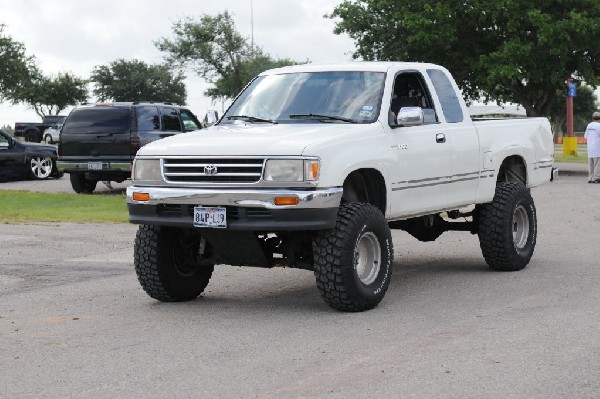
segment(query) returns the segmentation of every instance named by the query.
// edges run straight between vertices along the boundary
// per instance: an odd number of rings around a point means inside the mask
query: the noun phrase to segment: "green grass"
[[[555,153],[554,157],[556,162],[580,163],[584,164],[588,164],[587,150],[587,146],[584,144],[578,144],[577,152],[577,156],[563,156],[563,148],[562,144],[555,144]]]
[[[128,214],[125,195],[93,195],[71,194],[54,194],[24,191],[16,191],[0,190],[0,223],[54,222],[95,223],[128,223]]]

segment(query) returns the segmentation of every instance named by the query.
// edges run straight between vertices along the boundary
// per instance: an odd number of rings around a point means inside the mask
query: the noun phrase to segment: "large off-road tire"
[[[36,180],[40,180],[47,179],[51,174],[54,167],[54,163],[50,157],[34,156],[29,161],[29,170],[31,178]]]
[[[134,265],[139,282],[146,293],[152,298],[165,302],[174,302],[192,300],[202,293],[208,284],[215,266],[210,260],[210,246],[196,230],[181,229],[147,225],[140,225],[137,232],[134,245]]]
[[[533,254],[536,242],[537,231],[536,208],[529,191],[521,182],[502,182],[496,188],[495,195],[492,203],[485,204],[479,207],[477,216],[478,234],[482,253],[487,263],[492,269],[502,271],[516,271],[525,268],[529,262]]]
[[[97,184],[97,180],[92,180],[86,179],[85,175],[81,174],[71,173],[70,176],[70,181],[73,189],[76,193],[85,194],[91,194],[95,189]]]
[[[364,311],[376,307],[383,299],[391,279],[393,256],[393,245],[390,229],[381,211],[371,204],[355,203],[347,203],[340,206],[334,229],[319,232],[313,241],[314,272],[318,288],[324,301],[333,308],[345,311]]]

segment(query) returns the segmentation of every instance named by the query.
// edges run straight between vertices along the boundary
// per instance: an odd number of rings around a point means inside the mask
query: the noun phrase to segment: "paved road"
[[[487,270],[475,237],[467,233],[447,232],[434,243],[421,243],[400,232],[393,232],[396,251],[391,288],[380,306],[366,313],[348,314],[331,310],[321,301],[310,272],[287,269],[267,270],[218,266],[204,296],[194,301],[181,304],[158,303],[145,295],[137,283],[132,264],[132,243],[136,227],[124,224],[104,225],[42,224],[0,226],[0,398],[112,397],[183,398],[459,398],[596,398],[600,396],[600,277],[597,240],[600,221],[600,185],[586,184],[584,176],[572,176],[534,190],[539,222],[538,244],[531,264],[521,273],[500,273]]]

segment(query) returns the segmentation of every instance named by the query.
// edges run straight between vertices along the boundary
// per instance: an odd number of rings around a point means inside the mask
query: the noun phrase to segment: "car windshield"
[[[378,118],[385,77],[384,72],[335,71],[333,72],[306,72],[259,76],[245,89],[228,110],[219,124],[248,123],[372,123]]]

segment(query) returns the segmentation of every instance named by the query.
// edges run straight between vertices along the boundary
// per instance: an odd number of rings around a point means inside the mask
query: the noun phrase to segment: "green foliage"
[[[205,79],[213,85],[204,94],[215,100],[225,98],[234,98],[258,73],[271,68],[297,63],[288,59],[273,59],[258,47],[250,45],[246,39],[236,30],[231,14],[226,11],[214,16],[204,15],[198,20],[187,18],[177,21],[173,25],[174,40],[162,38],[154,43],[159,50],[168,53],[165,57],[167,62],[184,67],[190,67],[200,76]]]
[[[13,127],[7,124],[0,126],[0,130],[1,130],[10,135],[10,136],[14,136],[14,131]]]
[[[598,110],[598,100],[592,88],[582,85],[577,88],[577,96],[573,98],[573,112],[574,132],[580,132],[585,131],[586,126],[591,121],[592,113]],[[553,128],[554,133],[562,132],[566,132],[566,90],[559,90],[557,93],[549,115]]]
[[[27,104],[41,117],[48,115],[57,115],[68,106],[87,101],[87,81],[77,77],[70,73],[60,73],[54,77],[43,76],[35,67],[30,72],[30,81],[26,82],[23,86],[16,94],[16,100]]]
[[[181,72],[175,73],[166,65],[149,65],[139,60],[129,60],[119,59],[107,65],[96,66],[93,70],[90,79],[94,84],[93,94],[101,101],[146,101],[169,102],[180,104],[186,104],[186,91],[184,81],[184,77]]]
[[[104,195],[94,194],[90,195],[78,194],[55,194],[21,191],[0,190],[0,223],[54,222],[95,223],[126,223],[128,219],[128,213],[124,195]]]
[[[449,0],[442,2],[438,0],[345,0],[327,17],[337,19],[335,33],[347,33],[358,45],[353,57],[368,60],[394,60],[431,62],[443,65],[452,72],[466,99],[480,99],[521,104],[530,116],[548,116],[558,90],[562,87],[567,76],[573,75],[576,79],[595,86],[600,82],[600,12],[597,0],[532,0],[525,2],[510,0]]]
[[[16,93],[21,89],[24,83],[30,81],[30,69],[34,68],[36,58],[25,56],[25,48],[23,44],[14,40],[9,36],[4,33],[5,25],[0,24],[0,101],[9,100],[15,102]]]

